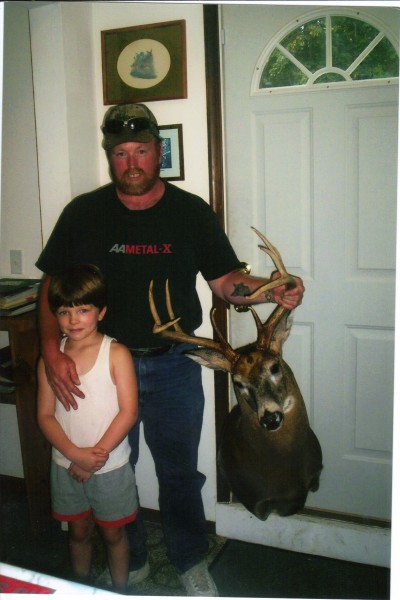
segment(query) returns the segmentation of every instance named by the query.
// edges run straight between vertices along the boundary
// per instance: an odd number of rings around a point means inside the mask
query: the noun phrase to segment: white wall
[[[48,238],[62,209],[72,197],[99,185],[99,169],[100,151],[97,140],[97,127],[94,76],[94,62],[92,26],[92,2],[75,3],[55,2],[48,5],[30,10],[33,79],[34,83],[41,212],[44,244]]]
[[[45,243],[63,206],[75,195],[101,185],[109,181],[107,164],[101,145],[100,123],[108,107],[102,103],[101,30],[182,19],[186,20],[188,99],[148,103],[161,125],[182,122],[185,165],[185,180],[176,184],[208,199],[208,164],[203,26],[203,6],[195,4],[162,4],[126,2],[56,2],[30,10],[39,167],[40,195],[43,235]],[[213,372],[206,370],[203,375],[206,398],[206,409],[201,443],[199,469],[208,476],[203,492],[207,520],[215,520],[216,493]],[[158,489],[152,460],[143,440],[137,475],[142,506],[158,509]],[[201,329],[201,334],[212,335],[207,316],[211,307],[211,295],[204,281],[199,281],[199,289],[206,321]]]
[[[28,11],[17,3],[10,11],[10,2],[5,2],[0,5],[1,26],[0,45],[1,54],[0,67],[1,96],[0,101],[0,117],[2,124],[1,167],[0,224],[0,277],[11,276],[10,249],[21,250],[23,272],[18,276],[29,277],[40,277],[40,273],[34,266],[32,258],[40,252],[42,244],[40,218],[35,126],[29,33],[29,24]],[[0,474],[23,477],[23,470],[15,405],[0,403]],[[0,332],[0,348],[9,345],[8,332]]]
[[[3,105],[1,203],[1,219],[0,276],[11,276],[10,249],[22,250],[23,264],[23,271],[20,276],[29,277],[40,277],[40,273],[34,266],[33,257],[38,255],[42,246],[41,234],[35,128],[28,11],[17,3],[6,2],[4,6],[4,26]]]

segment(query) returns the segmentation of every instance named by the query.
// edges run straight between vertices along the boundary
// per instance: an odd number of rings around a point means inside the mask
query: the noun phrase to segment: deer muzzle
[[[284,417],[283,413],[280,411],[269,412],[271,411],[266,410],[260,420],[260,423],[262,427],[270,431],[277,430],[281,425],[283,421]]]

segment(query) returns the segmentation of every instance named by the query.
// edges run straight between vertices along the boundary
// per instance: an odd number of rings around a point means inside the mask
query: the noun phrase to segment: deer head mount
[[[261,520],[265,520],[273,510],[283,517],[297,512],[303,508],[309,491],[317,491],[319,484],[319,476],[322,469],[322,454],[320,444],[310,426],[304,401],[292,371],[282,357],[282,347],[290,332],[292,321],[289,310],[277,306],[265,323],[261,322],[255,310],[250,307],[257,329],[257,341],[234,350],[219,331],[215,321],[215,308],[211,313],[211,321],[219,341],[193,336],[183,332],[173,311],[167,281],[166,286],[166,302],[170,321],[162,325],[154,302],[152,281],[149,290],[149,302],[155,323],[153,331],[169,341],[190,343],[197,346],[186,353],[191,359],[208,368],[230,372],[238,404],[230,412],[224,425],[218,451],[218,465],[236,497],[246,508]],[[281,285],[291,285],[294,278],[287,273],[277,249],[259,232],[255,230],[265,245],[259,247],[271,257],[279,273],[279,277],[262,286],[251,295],[251,299],[268,290]]]

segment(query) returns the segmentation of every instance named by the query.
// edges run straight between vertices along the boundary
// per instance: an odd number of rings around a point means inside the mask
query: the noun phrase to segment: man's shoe
[[[131,585],[139,583],[143,581],[149,576],[150,572],[150,566],[148,560],[146,560],[145,564],[139,568],[134,569],[129,571],[128,582],[128,586]]]
[[[179,576],[181,582],[186,590],[188,596],[195,596],[214,597],[219,596],[217,588],[213,579],[208,570],[206,562],[202,561]]]

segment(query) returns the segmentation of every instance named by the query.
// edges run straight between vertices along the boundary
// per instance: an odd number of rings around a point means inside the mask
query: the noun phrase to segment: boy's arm
[[[108,452],[103,449],[98,445],[94,448],[79,448],[71,442],[63,430],[60,424],[55,417],[55,404],[57,400],[48,382],[43,359],[41,358],[38,365],[38,420],[39,426],[48,441],[64,455],[68,460],[81,466],[81,468],[92,471],[96,471],[102,467],[108,459]]]
[[[132,357],[128,349],[119,343],[113,342],[110,348],[110,371],[112,379],[117,388],[119,411],[102,437],[98,442],[99,446],[110,452],[122,441],[137,420],[138,412],[138,395],[136,375]]]
[[[81,482],[85,482],[87,481],[92,477],[93,473],[89,471],[86,471],[80,467],[75,463],[71,463],[71,464],[68,469],[68,471],[69,475],[77,481]]]

